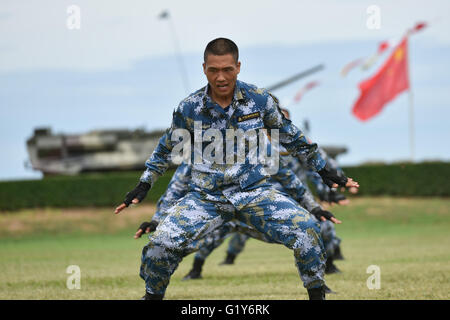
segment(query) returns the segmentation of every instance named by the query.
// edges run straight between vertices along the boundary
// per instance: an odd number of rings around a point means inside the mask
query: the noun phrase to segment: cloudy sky
[[[230,37],[240,46],[242,67],[239,79],[264,87],[307,68],[324,63],[325,69],[311,77],[274,92],[283,101],[289,101],[303,84],[313,79],[321,84],[306,94],[299,104],[290,106],[293,120],[300,125],[305,118],[311,122],[311,137],[320,144],[346,145],[350,152],[339,159],[342,164],[356,164],[371,160],[396,161],[407,159],[410,155],[408,129],[408,93],[402,94],[386,107],[381,114],[364,124],[352,116],[350,110],[358,95],[357,84],[374,73],[387,56],[383,56],[375,66],[367,71],[353,70],[347,78],[340,77],[339,71],[348,61],[372,54],[380,41],[399,37],[418,21],[428,21],[429,27],[410,38],[410,69],[415,115],[415,160],[450,159],[448,122],[450,97],[450,36],[449,1],[309,1],[250,1],[147,1],[51,0],[41,1],[3,0],[0,4],[0,145],[4,151],[0,161],[0,180],[40,177],[39,173],[25,169],[23,164],[27,157],[25,142],[37,126],[50,126],[54,132],[80,133],[95,129],[144,127],[149,130],[168,126],[173,109],[186,94],[204,85],[205,79],[201,69],[202,53],[207,42],[219,36]],[[174,45],[172,29],[176,32],[189,82],[189,89],[183,85]],[[374,5],[380,10],[380,29],[369,28],[367,23],[374,15],[369,8]],[[80,28],[70,29],[74,17],[73,4],[80,12]],[[157,17],[164,10],[169,10],[172,19],[161,20]]]

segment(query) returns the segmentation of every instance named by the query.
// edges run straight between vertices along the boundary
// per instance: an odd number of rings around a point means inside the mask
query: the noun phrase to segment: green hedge
[[[124,173],[94,174],[85,174],[73,177],[64,176],[47,178],[40,180],[0,182],[0,210],[15,210],[24,208],[43,207],[64,207],[105,206],[114,207],[122,202],[126,193],[132,189],[137,183],[141,172],[128,172]],[[359,195],[421,196],[450,196],[450,162],[429,162],[414,164],[366,165],[343,168],[347,176],[351,177],[358,181],[360,185]],[[165,190],[173,172],[173,169],[158,180],[146,199],[145,202],[156,202]]]
[[[446,197],[450,196],[450,162],[424,162],[415,164],[407,163],[402,163],[386,165],[379,164],[373,165],[365,165],[343,168],[347,176],[353,178],[360,184],[359,195],[379,195],[402,196],[441,196]]]
[[[41,207],[73,207],[96,206],[109,206],[114,207],[122,202],[127,192],[133,189],[136,185],[142,172],[129,172],[125,173],[105,174],[85,174],[78,176],[71,177],[65,176],[46,178],[39,180],[20,181],[0,182],[0,210],[15,210],[24,208]],[[155,183],[152,191],[145,200],[147,202],[156,202],[165,190],[174,171],[170,170]]]

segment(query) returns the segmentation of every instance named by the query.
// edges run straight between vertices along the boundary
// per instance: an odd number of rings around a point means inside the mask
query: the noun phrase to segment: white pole
[[[411,162],[414,162],[414,117],[413,98],[413,94],[410,86],[409,90],[409,132],[410,148],[410,152]]]
[[[411,83],[411,76],[410,59],[409,38],[408,41],[408,46],[407,50],[408,54],[407,61],[408,65],[409,87],[408,91],[409,95],[409,133],[410,153],[410,158],[411,162],[414,162],[414,116],[413,99],[413,95]]]

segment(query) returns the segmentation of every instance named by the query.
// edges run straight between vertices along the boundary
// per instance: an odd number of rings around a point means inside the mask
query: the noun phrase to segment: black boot
[[[337,247],[334,252],[333,259],[336,260],[344,260],[344,258],[341,252],[340,246],[337,246]]]
[[[203,278],[202,277],[201,274],[203,263],[204,265],[204,261],[203,259],[195,258],[194,260],[193,267],[190,271],[182,280],[199,279]]]
[[[329,257],[326,262],[325,273],[326,274],[328,274],[341,273],[341,272],[336,266],[333,262],[333,258]]]
[[[321,286],[323,287],[317,288],[307,289],[309,298],[309,300],[326,300],[325,297],[325,286]]]
[[[153,294],[146,292],[146,294],[140,299],[143,300],[163,300],[164,295]]]
[[[229,265],[234,264],[234,261],[236,257],[236,255],[228,252],[226,257],[224,261],[219,264],[222,265]]]

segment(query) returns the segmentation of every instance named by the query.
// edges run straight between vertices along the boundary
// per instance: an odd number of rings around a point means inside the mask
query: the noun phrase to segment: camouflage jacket
[[[287,165],[286,161],[282,159],[280,168],[276,174],[271,176],[269,182],[277,189],[289,195],[301,205],[309,211],[320,205],[314,201],[313,197],[304,186],[301,181]],[[192,166],[182,163],[175,172],[170,181],[166,191],[157,202],[156,211],[152,219],[159,222],[165,218],[167,209],[172,206],[187,193],[190,189],[191,172]]]
[[[195,153],[206,151],[207,143],[196,144],[194,134],[204,136],[206,129],[218,129],[225,139],[228,129],[241,129],[245,131],[252,129],[279,129],[279,144],[286,148],[291,154],[302,159],[313,169],[317,171],[322,169],[326,163],[317,151],[317,145],[308,142],[300,130],[281,114],[278,104],[278,100],[265,89],[259,89],[252,85],[237,81],[233,99],[228,112],[214,102],[208,94],[208,86],[196,91],[181,102],[174,112],[171,126],[160,140],[158,145],[146,163],[146,169],[139,180],[152,184],[168,169],[170,154],[179,141],[176,135],[172,136],[176,129],[185,129],[190,133],[193,164],[192,169],[192,182],[197,189],[207,194],[223,195],[235,205],[244,205],[253,199],[243,195],[235,199],[229,196],[239,190],[245,192],[266,179],[270,176],[261,163],[253,164],[248,162],[242,163],[221,164],[205,161],[203,156],[201,164],[195,161]],[[246,147],[252,142],[248,140]]]
[[[180,199],[187,193],[189,189],[189,185],[191,178],[191,166],[183,163],[177,167],[177,169],[173,175],[164,194],[160,197],[156,205],[156,211],[153,217],[153,220],[158,221],[162,221],[165,217],[167,209],[174,205],[176,201]]]

